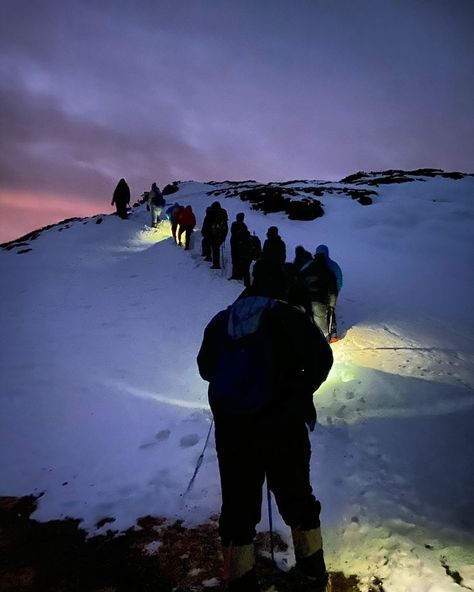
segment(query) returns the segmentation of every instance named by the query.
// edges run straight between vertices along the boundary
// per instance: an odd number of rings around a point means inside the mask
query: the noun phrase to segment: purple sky
[[[300,178],[338,179],[355,171],[426,166],[474,172],[474,41],[474,0],[2,0],[0,28],[0,242],[65,217],[113,211],[109,204],[118,178],[125,176],[136,198],[155,181],[161,186],[175,179],[216,180],[232,179],[281,180]]]

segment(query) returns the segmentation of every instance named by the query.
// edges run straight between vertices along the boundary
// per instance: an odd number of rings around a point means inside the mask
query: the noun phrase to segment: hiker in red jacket
[[[196,218],[191,206],[187,205],[179,214],[179,218],[178,219],[180,226],[179,232],[178,236],[179,244],[181,244],[181,237],[184,231],[185,235],[185,250],[189,250],[189,246],[191,234],[196,224]]]

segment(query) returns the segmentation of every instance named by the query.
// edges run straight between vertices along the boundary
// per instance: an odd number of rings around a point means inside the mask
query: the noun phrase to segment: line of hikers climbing
[[[301,245],[296,247],[293,262],[287,262],[286,244],[280,236],[276,226],[269,226],[263,248],[258,236],[251,234],[244,220],[244,213],[238,213],[230,228],[230,247],[232,266],[232,273],[228,280],[242,280],[246,288],[252,284],[250,269],[253,261],[253,283],[260,281],[259,277],[271,282],[276,291],[291,291],[294,300],[309,313],[328,341],[337,341],[337,332],[335,308],[338,296],[342,287],[343,278],[340,266],[329,257],[329,249],[324,243],[317,247],[313,255]],[[150,226],[155,229],[162,218],[162,213],[169,220],[173,238],[176,244],[189,251],[193,231],[196,225],[196,217],[190,205],[184,206],[176,202],[164,210],[166,202],[158,186],[153,182],[150,191],[144,194],[150,216]],[[204,260],[212,263],[211,269],[221,269],[225,241],[228,234],[228,213],[217,200],[207,207],[201,230],[201,253]],[[124,179],[121,179],[115,191],[112,203],[116,204],[118,216],[127,217],[127,206],[130,200],[130,192]]]

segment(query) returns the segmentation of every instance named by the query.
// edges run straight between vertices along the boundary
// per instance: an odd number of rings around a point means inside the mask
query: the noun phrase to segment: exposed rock
[[[406,171],[395,169],[390,169],[378,172],[368,172],[360,171],[346,177],[340,181],[340,183],[374,185],[400,183],[412,182],[416,180],[423,181],[423,177],[427,177],[431,178],[438,177],[448,178],[457,180],[469,176],[474,176],[473,174],[468,174],[457,172],[446,172],[441,169],[423,168]]]
[[[175,181],[172,183],[167,185],[163,188],[162,193],[164,195],[169,195],[174,193],[178,191],[179,189],[179,181]]]
[[[88,537],[86,532],[80,528],[80,520],[68,518],[46,522],[38,522],[29,518],[36,508],[37,497],[29,496],[24,498],[0,498],[0,592],[33,592],[42,590],[50,592],[186,592],[204,592],[209,589],[205,582],[214,581],[221,585],[223,579],[223,564],[218,533],[217,517],[213,517],[206,523],[194,528],[185,528],[180,520],[171,524],[161,517],[146,516],[137,520],[137,526],[120,533],[108,530],[106,534]],[[292,592],[306,589],[300,575],[293,570],[287,573],[279,570],[269,559],[270,536],[267,532],[258,534],[256,541],[258,575],[262,588],[266,590],[273,585],[281,592]],[[333,592],[358,592],[358,577],[337,572],[332,574]],[[285,551],[288,545],[274,532],[273,540],[276,551]],[[104,518],[99,523],[102,527],[112,519]]]

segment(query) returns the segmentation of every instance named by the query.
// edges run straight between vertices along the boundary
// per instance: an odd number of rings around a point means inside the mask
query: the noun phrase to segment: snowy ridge
[[[278,225],[290,260],[298,243],[311,250],[325,242],[344,271],[344,285],[338,305],[342,340],[334,345],[335,367],[316,396],[319,424],[312,436],[314,488],[323,505],[322,524],[329,567],[357,574],[367,586],[372,576],[382,577],[385,592],[432,592],[460,590],[443,564],[460,573],[463,585],[474,589],[474,475],[472,470],[474,403],[473,263],[474,177],[448,178],[439,175],[405,183],[379,184],[374,204],[364,207],[343,193],[325,192],[319,197],[325,215],[310,221],[290,220],[284,212],[264,214],[236,196],[208,194],[218,189],[235,190],[236,184],[184,182],[166,201],[192,205],[200,225],[207,206],[218,198],[232,221],[239,210],[245,212],[247,225],[263,239],[269,225]],[[114,518],[113,528],[124,529],[146,514],[184,519],[188,525],[201,523],[220,510],[219,481],[213,437],[192,490],[184,495],[210,426],[205,383],[198,377],[195,359],[206,322],[239,295],[242,285],[227,281],[231,269],[215,272],[200,257],[198,228],[193,251],[185,252],[173,245],[167,221],[151,231],[145,206],[140,205],[126,222],[112,215],[68,221],[38,233],[34,239],[0,251],[2,344],[1,348],[0,495],[20,495],[44,492],[34,517],[41,520],[70,516],[82,518],[84,526],[94,533],[98,521],[108,515]],[[325,182],[296,182],[288,187],[326,187]],[[288,529],[279,521],[276,526],[285,538]],[[293,561],[291,554],[280,558],[282,566]]]

